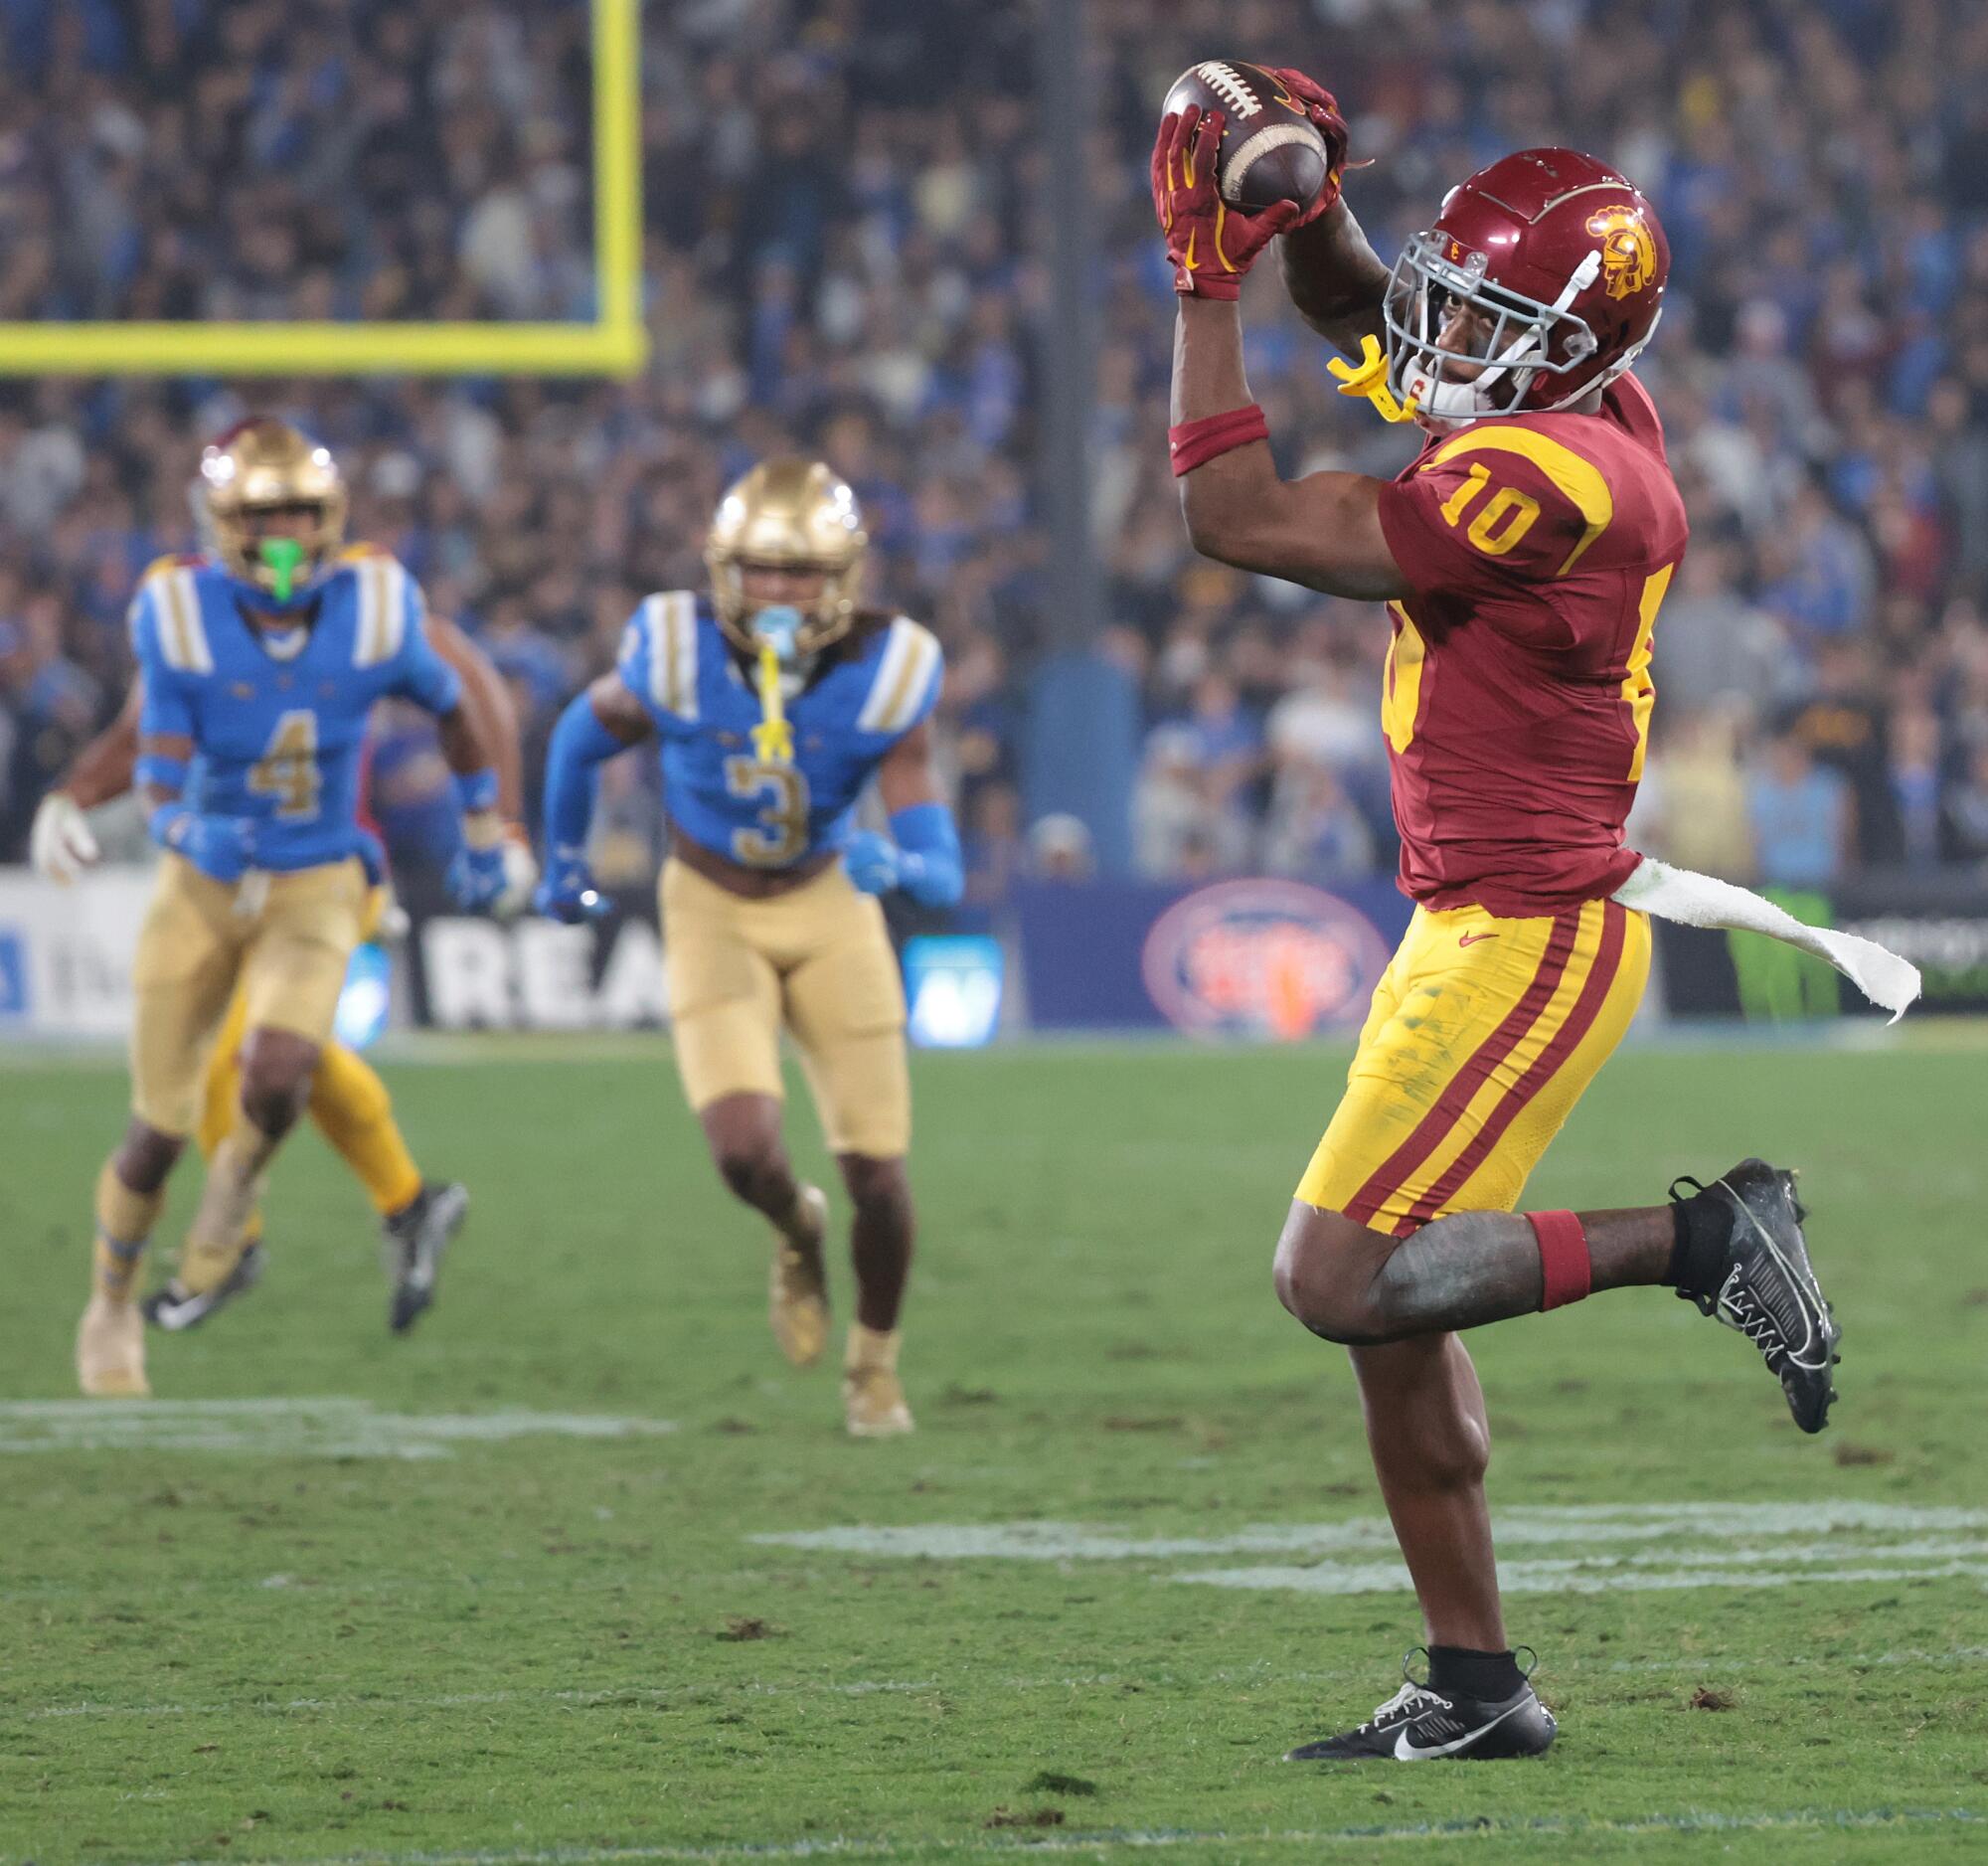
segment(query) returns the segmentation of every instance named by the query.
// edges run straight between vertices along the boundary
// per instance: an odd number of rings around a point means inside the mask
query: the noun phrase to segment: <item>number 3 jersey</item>
[[[1665,457],[1661,425],[1648,394],[1626,375],[1608,388],[1600,412],[1485,419],[1434,440],[1380,497],[1380,525],[1413,594],[1389,604],[1393,628],[1383,701],[1404,893],[1433,910],[1475,903],[1500,918],[1543,915],[1613,893],[1641,858],[1623,844],[1623,826],[1642,771],[1654,692],[1650,668],[1656,612],[1687,545],[1685,509]]]
[[[646,597],[626,626],[617,662],[619,677],[642,703],[658,733],[666,804],[676,829],[703,847],[750,868],[783,868],[846,843],[857,802],[880,763],[898,741],[930,715],[943,683],[943,654],[932,633],[907,617],[867,619],[826,652],[814,679],[784,706],[794,742],[792,763],[761,761],[751,735],[762,718],[761,705],[704,596],[679,591]]]
[[[392,556],[360,549],[340,561],[294,628],[270,634],[249,624],[227,574],[202,557],[166,559],[148,571],[130,609],[131,637],[143,685],[142,736],[187,736],[195,746],[182,798],[196,810],[254,820],[254,866],[282,873],[343,860],[361,847],[359,811],[363,744],[370,710],[382,697],[403,696],[441,716],[461,698],[458,678],[427,642],[420,589]]]

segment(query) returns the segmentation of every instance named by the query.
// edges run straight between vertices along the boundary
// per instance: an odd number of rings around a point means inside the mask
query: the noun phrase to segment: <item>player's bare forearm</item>
[[[1378,512],[1381,481],[1353,473],[1319,473],[1294,483],[1281,480],[1267,442],[1258,440],[1232,448],[1180,477],[1183,514],[1194,549],[1224,563],[1348,597],[1381,599],[1409,594],[1381,531]],[[1171,417],[1176,425],[1248,405],[1249,395],[1242,360],[1241,324],[1235,303],[1185,298],[1179,303]]]
[[[944,801],[933,760],[929,723],[922,722],[898,741],[880,764],[877,775],[881,797],[889,814],[919,805]]]
[[[131,789],[139,746],[139,720],[142,707],[142,683],[135,683],[118,717],[80,752],[61,786],[82,810],[92,809]]]
[[[587,697],[592,714],[602,727],[625,746],[638,744],[652,736],[655,727],[642,704],[617,675],[608,673],[597,677],[587,688]]]
[[[493,768],[496,762],[494,748],[488,744],[476,718],[465,703],[459,701],[456,706],[437,719],[437,737],[444,759],[452,772],[460,777]]]
[[[1344,199],[1318,219],[1281,237],[1277,243],[1281,275],[1291,302],[1311,328],[1350,356],[1359,354],[1363,335],[1379,335],[1389,270],[1375,253]]]
[[[428,636],[437,653],[458,675],[462,689],[462,707],[469,713],[484,744],[490,749],[498,780],[498,808],[507,821],[518,822],[523,809],[522,763],[518,722],[510,691],[490,658],[453,620],[431,614],[427,619]]]

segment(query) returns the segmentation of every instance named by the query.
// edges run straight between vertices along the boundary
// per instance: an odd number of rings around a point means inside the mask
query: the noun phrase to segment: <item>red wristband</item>
[[[1170,460],[1175,477],[1181,476],[1221,454],[1254,441],[1268,439],[1267,422],[1260,406],[1254,404],[1171,426],[1169,433]]]
[[[1540,1308],[1544,1311],[1585,1298],[1591,1291],[1591,1263],[1587,1242],[1577,1217],[1572,1211],[1533,1212],[1526,1215],[1535,1233],[1543,1268],[1543,1292]]]

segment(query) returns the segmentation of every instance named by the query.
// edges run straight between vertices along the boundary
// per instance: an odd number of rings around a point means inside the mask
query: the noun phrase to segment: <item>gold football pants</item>
[[[235,887],[215,881],[176,854],[165,854],[139,936],[132,974],[136,1008],[130,1047],[134,1112],[156,1130],[178,1137],[193,1131],[201,1113],[210,1051],[231,998],[241,990],[246,1028],[288,1030],[321,1046],[328,1040],[351,952],[359,940],[367,906],[367,883],[356,859],[280,874],[256,873]]]
[[[697,1111],[729,1094],[783,1095],[778,1041],[783,1025],[794,1039],[831,1151],[894,1159],[908,1153],[911,1134],[910,1093],[904,1036],[906,1010],[900,974],[878,901],[856,889],[839,863],[785,894],[757,900],[739,897],[674,858],[665,864],[659,887],[674,1047],[687,1097]]]

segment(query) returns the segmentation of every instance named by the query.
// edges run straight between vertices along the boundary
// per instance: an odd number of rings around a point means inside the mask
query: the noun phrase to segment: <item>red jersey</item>
[[[1641,775],[1654,692],[1649,668],[1655,615],[1688,541],[1685,509],[1665,457],[1661,425],[1648,393],[1626,375],[1608,388],[1600,411],[1488,418],[1436,439],[1381,494],[1379,516],[1388,546],[1415,594],[1389,605],[1393,626],[1383,709],[1402,851],[1399,886],[1432,910],[1473,903],[1502,918],[1544,915],[1613,893],[1640,859],[1623,844],[1623,825]]]

